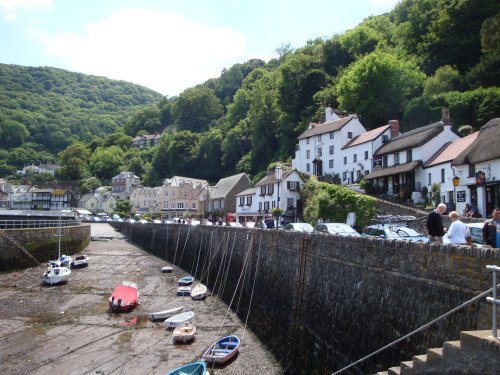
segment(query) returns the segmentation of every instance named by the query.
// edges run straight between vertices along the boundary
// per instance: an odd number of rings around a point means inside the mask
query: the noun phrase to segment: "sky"
[[[353,28],[369,16],[382,14],[393,9],[399,0],[165,0],[0,0],[0,63],[28,66],[50,66],[67,70],[127,81],[147,87],[169,97],[177,95],[188,88],[220,76],[221,70],[256,57],[267,61],[275,55],[275,50],[286,43],[293,48],[301,48],[308,41],[319,37],[327,38]]]

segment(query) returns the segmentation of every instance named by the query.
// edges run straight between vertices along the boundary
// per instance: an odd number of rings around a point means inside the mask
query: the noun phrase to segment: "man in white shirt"
[[[450,243],[455,244],[467,244],[466,238],[470,236],[469,231],[467,227],[464,223],[459,220],[459,214],[455,211],[451,211],[448,216],[452,222],[448,230],[449,237],[450,239]]]

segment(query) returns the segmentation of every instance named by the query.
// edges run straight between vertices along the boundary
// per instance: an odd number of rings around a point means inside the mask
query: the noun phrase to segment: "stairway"
[[[384,372],[377,372],[378,375],[409,375],[472,374],[488,374],[495,375],[500,373],[500,340],[492,337],[491,330],[486,331],[461,331],[459,341],[451,341],[445,342],[442,348],[435,348],[427,350],[427,354],[414,356],[412,361],[402,362],[399,367],[393,367]]]

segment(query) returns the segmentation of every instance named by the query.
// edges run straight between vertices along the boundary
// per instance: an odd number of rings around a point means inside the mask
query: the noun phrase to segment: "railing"
[[[72,226],[76,226],[81,224],[81,220],[76,220],[70,219],[72,220],[0,220],[0,229],[5,230],[18,229],[41,228],[52,228]]]
[[[499,339],[497,332],[497,307],[500,303],[500,299],[497,299],[497,277],[496,272],[500,272],[500,267],[492,265],[487,265],[486,268],[492,271],[492,297],[486,297],[487,302],[493,303],[492,314],[492,336],[497,339]]]

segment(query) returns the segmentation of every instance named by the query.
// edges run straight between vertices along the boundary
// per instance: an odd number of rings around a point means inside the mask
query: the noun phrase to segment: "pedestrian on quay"
[[[494,208],[492,214],[492,219],[485,222],[482,230],[483,238],[485,243],[495,248],[500,248],[500,208]]]
[[[459,215],[457,211],[453,211],[448,214],[451,221],[451,224],[448,230],[448,234],[450,239],[450,243],[455,244],[467,244],[467,239],[471,237],[467,226],[459,219]]]
[[[429,242],[433,242],[442,243],[442,237],[446,231],[446,227],[444,227],[442,215],[446,212],[447,208],[444,203],[440,203],[436,208],[428,214],[427,221],[427,226]]]

